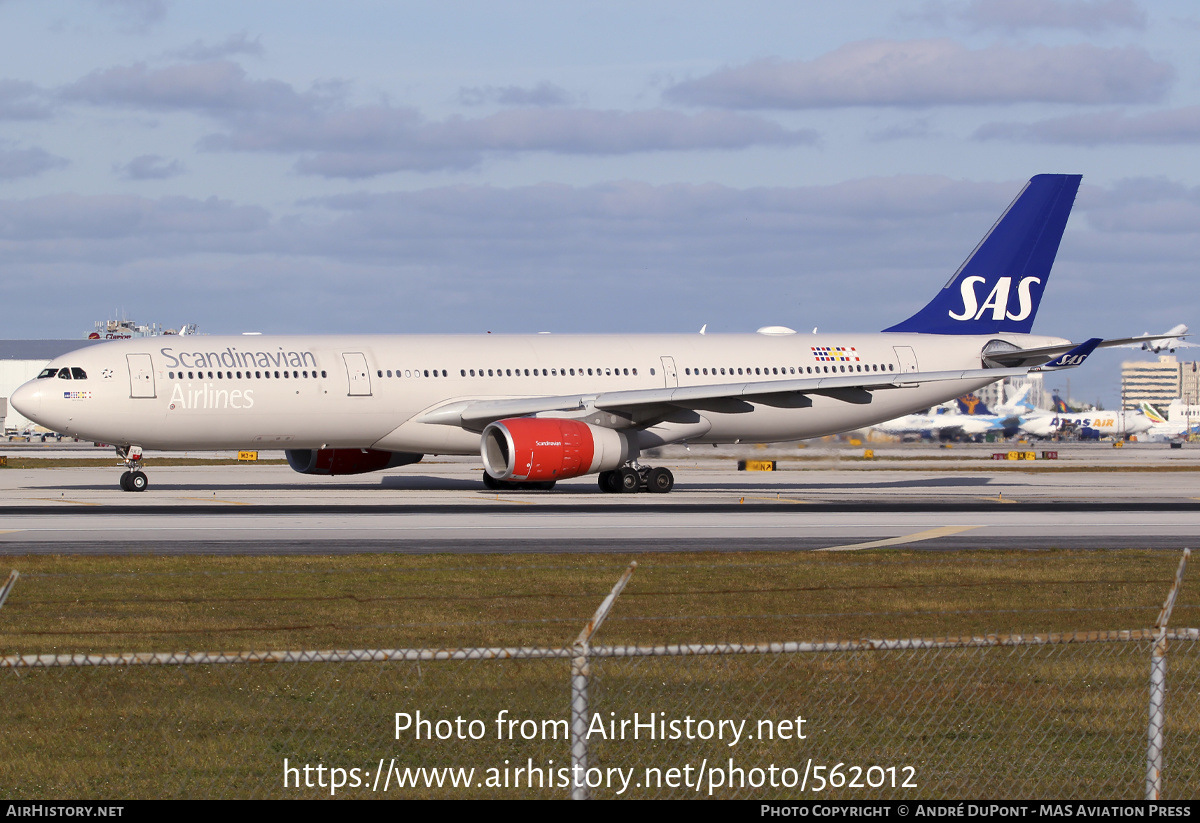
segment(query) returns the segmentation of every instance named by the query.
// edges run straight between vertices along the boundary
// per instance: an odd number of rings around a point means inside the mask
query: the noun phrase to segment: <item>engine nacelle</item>
[[[419,462],[424,455],[368,449],[288,449],[285,453],[289,466],[298,473],[322,475],[343,475],[358,474],[398,467]]]
[[[632,453],[629,438],[615,430],[593,426],[579,421],[553,418],[511,418],[490,423],[482,433],[481,454],[486,471],[497,480],[528,481],[552,481],[615,469],[636,455]]]

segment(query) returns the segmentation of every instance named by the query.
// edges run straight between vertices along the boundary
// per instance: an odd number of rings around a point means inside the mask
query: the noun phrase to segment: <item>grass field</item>
[[[716,788],[720,797],[1138,797],[1143,773],[1149,643],[1138,642],[957,650],[592,660],[593,712],[615,720],[645,713],[776,722],[804,714],[812,725],[806,741],[593,740],[594,761],[607,768],[665,768],[733,761],[741,768],[806,764],[914,767],[917,788],[740,789]],[[440,766],[491,768],[508,780],[516,765],[566,765],[565,739],[499,740],[491,723],[503,709],[516,718],[564,719],[570,697],[566,660],[17,669],[0,672],[5,721],[0,730],[0,797],[321,797],[330,790],[283,788],[283,761],[357,768]],[[10,557],[22,576],[0,613],[2,654],[569,645],[632,557],[615,556],[358,556],[327,557]],[[640,645],[1090,631],[1152,626],[1180,558],[1175,552],[880,552],[849,555],[766,553],[646,555],[594,643]],[[1166,794],[1193,796],[1200,788],[1200,648],[1172,649]],[[486,720],[488,732],[481,740],[417,741],[394,733],[393,714],[418,710],[430,717]],[[561,787],[505,788],[344,789],[342,796],[562,797]],[[1200,624],[1200,587],[1186,581],[1172,625]],[[697,796],[692,789],[630,786],[626,797]]]

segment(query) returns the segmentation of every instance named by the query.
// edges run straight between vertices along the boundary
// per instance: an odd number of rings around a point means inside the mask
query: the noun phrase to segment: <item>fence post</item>
[[[637,562],[633,561],[598,608],[594,615],[575,641],[571,667],[571,721],[570,726],[572,775],[571,800],[589,800],[589,793],[586,777],[588,766],[587,734],[590,723],[589,694],[590,668],[588,653],[590,641],[610,612],[615,600],[628,582],[637,566]]]
[[[1157,801],[1161,797],[1164,736],[1167,659],[1167,627],[1191,550],[1185,548],[1177,570],[1177,574],[1155,624],[1155,640],[1152,653],[1150,677],[1150,688],[1145,797],[1146,801]]]
[[[0,588],[0,607],[2,607],[7,597],[11,591],[19,577],[19,573],[14,569],[10,574],[2,588]]]

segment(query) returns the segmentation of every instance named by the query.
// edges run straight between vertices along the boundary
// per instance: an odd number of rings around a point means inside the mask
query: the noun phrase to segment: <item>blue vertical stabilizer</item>
[[[883,331],[943,334],[985,334],[1001,332],[1030,333],[1081,179],[1081,175],[1038,175],[1032,178],[952,278],[930,303],[910,318]]]

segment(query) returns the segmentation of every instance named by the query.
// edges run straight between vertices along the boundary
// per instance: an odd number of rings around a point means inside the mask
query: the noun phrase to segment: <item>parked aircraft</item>
[[[1097,439],[1102,436],[1123,437],[1141,434],[1150,430],[1152,423],[1142,412],[1125,410],[1111,411],[1094,411],[1073,413],[1045,412],[1027,417],[1021,422],[1020,430],[1032,436],[1046,438],[1062,434],[1073,434],[1083,439]]]
[[[142,491],[148,482],[140,464],[144,449],[285,449],[290,466],[303,473],[337,475],[367,472],[418,462],[425,454],[481,454],[487,488],[549,487],[561,479],[597,473],[601,490],[668,492],[675,482],[670,470],[641,465],[640,451],[671,442],[728,443],[794,440],[858,429],[954,398],[1006,376],[1077,367],[1100,345],[1119,345],[1133,338],[1081,343],[1030,332],[1081,178],[1077,175],[1040,175],[1032,178],[943,289],[918,313],[880,333],[801,335],[778,329],[744,335],[392,335],[208,337],[117,341],[64,355],[14,392],[10,401],[26,416],[60,432],[115,445],[127,468],[120,481],[125,490]]]
[[[991,434],[1010,436],[1017,433],[1021,417],[1034,407],[1026,400],[1029,390],[1028,386],[1021,389],[1009,400],[991,409],[972,393],[956,398],[953,402],[931,409],[924,413],[907,415],[877,424],[871,428],[877,431],[898,436],[911,435],[925,436],[937,439],[976,438]]]

